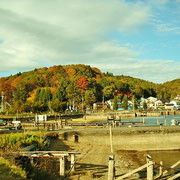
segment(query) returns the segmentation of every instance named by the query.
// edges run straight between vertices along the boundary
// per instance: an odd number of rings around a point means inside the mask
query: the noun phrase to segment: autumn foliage
[[[68,105],[75,104],[79,107],[82,102],[83,97],[86,103],[92,105],[93,102],[102,102],[102,95],[104,95],[104,99],[107,100],[115,97],[116,96],[121,97],[122,100],[125,95],[129,100],[135,95],[136,99],[140,99],[143,95],[145,98],[150,96],[157,97],[162,100],[168,101],[172,98],[177,96],[180,92],[180,79],[169,82],[162,84],[157,84],[147,81],[136,78],[131,77],[122,75],[116,76],[109,72],[103,73],[98,69],[94,67],[92,68],[87,65],[80,64],[78,65],[53,66],[48,68],[45,67],[22,73],[18,73],[14,75],[7,77],[0,78],[0,94],[3,90],[5,97],[5,99],[14,111],[38,111],[44,111],[48,110],[61,111],[67,108]]]
[[[88,85],[89,85],[87,78],[86,78],[83,76],[82,76],[77,80],[77,84],[80,90],[82,91],[83,90],[84,91],[88,89]]]

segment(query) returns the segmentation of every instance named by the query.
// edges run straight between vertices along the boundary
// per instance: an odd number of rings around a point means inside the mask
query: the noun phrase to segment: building
[[[107,103],[97,102],[98,103],[93,103],[93,110],[97,110],[105,108],[107,108]]]
[[[174,108],[178,108],[179,106],[179,102],[175,101],[171,101],[170,104],[174,104]]]
[[[156,100],[158,101],[155,101],[154,105],[154,109],[163,109],[164,107],[164,105],[162,101],[160,100]]]
[[[151,96],[147,98],[147,101],[151,103],[155,103],[157,100],[157,98]]]
[[[36,115],[35,117],[35,121],[38,122],[42,121],[40,122],[44,121],[43,122],[47,121],[47,115]]]
[[[173,110],[174,108],[174,104],[166,103],[165,105],[165,109],[168,110]]]

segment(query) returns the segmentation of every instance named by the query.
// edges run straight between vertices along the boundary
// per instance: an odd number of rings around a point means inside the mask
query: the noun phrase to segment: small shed
[[[37,122],[41,122],[44,121],[42,122],[47,121],[47,115],[36,115],[35,117],[35,121]]]

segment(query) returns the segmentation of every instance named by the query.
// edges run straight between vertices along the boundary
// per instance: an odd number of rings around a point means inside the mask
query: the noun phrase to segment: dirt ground
[[[108,171],[108,159],[110,154],[110,147],[102,144],[103,145],[95,145],[82,143],[78,143],[66,141],[61,141],[59,138],[58,140],[54,140],[51,144],[50,149],[53,151],[62,150],[60,151],[65,151],[80,152],[81,154],[77,156],[76,161],[76,170],[73,174],[72,172],[67,179],[78,180],[88,180],[95,179],[102,180],[107,179]],[[116,177],[117,177],[144,164],[145,164],[145,153],[138,153],[134,151],[122,151],[114,150],[115,158],[116,161],[115,166],[115,170]],[[142,178],[144,177],[140,178],[140,174],[136,174],[132,177],[128,179],[144,179]],[[140,158],[140,156],[142,157],[143,155],[144,159]],[[67,170],[66,174],[70,173],[68,171]]]
[[[68,131],[69,136],[66,141],[63,135],[66,131],[58,132],[62,135],[57,139],[52,142],[49,150],[54,151],[62,151],[77,152],[81,154],[76,156],[76,161],[75,172],[71,173],[67,168],[66,174],[68,176],[64,179],[71,180],[88,180],[95,179],[102,180],[107,179],[108,171],[108,163],[109,155],[111,154],[109,142],[109,138],[105,139],[107,133],[105,129],[86,129],[82,130]],[[142,151],[128,150],[123,149],[121,142],[119,145],[113,146],[113,153],[115,156],[115,174],[116,178],[145,164],[146,164],[146,155],[149,153],[143,148],[139,148],[143,145],[139,142],[135,144],[133,142],[133,136],[139,137],[139,135],[146,137],[147,136],[146,142],[152,144],[153,146],[160,142],[164,141],[167,145],[166,139],[170,138],[171,136],[175,137],[175,141],[168,141],[168,145],[180,144],[176,142],[177,138],[178,140],[180,127],[167,127],[160,129],[157,127],[145,127],[143,128],[117,128],[113,130],[113,138],[120,138],[125,141],[127,136],[129,137],[125,145],[132,144],[132,150],[133,149],[142,149]],[[126,178],[129,180],[146,179],[146,168],[145,170],[135,174],[130,178]],[[79,133],[79,141],[75,143],[72,137],[77,133]],[[158,137],[162,135],[161,141],[150,142],[154,137]],[[97,141],[99,143],[93,143]],[[133,148],[133,146],[138,146],[136,147]],[[156,172],[158,173],[158,168]]]

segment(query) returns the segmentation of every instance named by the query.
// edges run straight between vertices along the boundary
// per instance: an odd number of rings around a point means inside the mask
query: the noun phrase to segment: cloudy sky
[[[84,0],[0,0],[0,77],[25,71],[31,70],[35,68],[55,65],[78,64],[86,64],[97,67],[104,72],[108,71],[117,74],[122,74],[140,78],[160,83],[180,77],[180,0]]]

